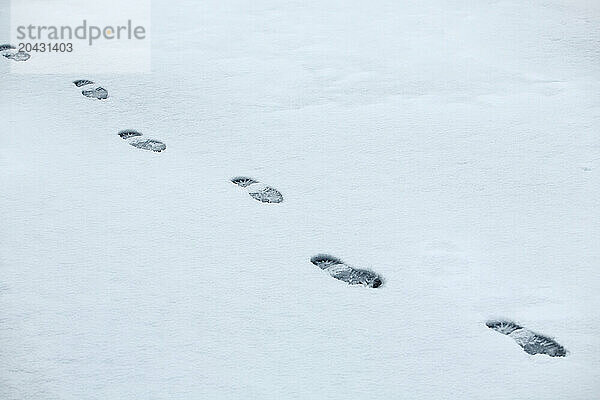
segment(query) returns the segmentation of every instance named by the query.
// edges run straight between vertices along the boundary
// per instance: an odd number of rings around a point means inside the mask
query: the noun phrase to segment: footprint
[[[281,193],[277,190],[273,188],[266,185],[259,183],[249,185],[248,190],[249,195],[256,200],[265,203],[280,203],[283,201],[283,197]]]
[[[245,188],[252,184],[258,183],[258,182],[251,178],[247,177],[236,177],[231,179],[231,182],[241,187]]]
[[[512,338],[527,353],[531,355],[540,354],[544,354],[553,357],[562,357],[566,356],[566,352],[565,348],[549,337],[535,333],[511,321],[503,320],[497,321],[488,321],[486,324],[487,327]]]
[[[133,130],[124,130],[119,132],[119,136],[123,139],[127,141],[130,145],[143,150],[149,150],[155,152],[161,152],[165,150],[166,146],[163,142],[153,139],[142,138],[143,134],[137,131]]]
[[[383,283],[383,278],[371,270],[355,268],[346,264],[341,260],[333,256],[325,254],[318,254],[310,259],[311,263],[326,271],[334,278],[346,282],[351,285],[361,285],[373,288],[379,288]]]
[[[94,82],[89,80],[82,79],[73,81],[74,85],[79,88],[83,87],[84,88],[81,93],[86,97],[100,100],[104,100],[109,97],[108,92],[105,88],[95,84]]]
[[[3,53],[4,57],[18,62],[21,62],[29,60],[30,56],[29,54],[25,52],[19,51],[20,52]]]
[[[27,61],[31,57],[28,53],[20,51],[17,52],[15,46],[8,44],[2,44],[0,47],[0,52],[5,58],[10,59],[14,61],[20,62]]]
[[[124,130],[119,132],[119,136],[123,139],[129,139],[129,138],[142,136],[143,135],[139,132],[134,130]]]
[[[231,178],[231,182],[243,188],[247,189],[249,195],[256,200],[265,203],[281,203],[283,200],[283,196],[278,190],[274,188],[261,183],[251,178],[242,176]]]
[[[79,88],[80,87],[88,85],[94,84],[94,82],[89,80],[77,80],[72,83],[76,84],[74,85]]]

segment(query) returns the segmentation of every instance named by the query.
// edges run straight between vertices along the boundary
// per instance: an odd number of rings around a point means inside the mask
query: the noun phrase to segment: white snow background
[[[600,2],[575,0],[521,1],[200,1],[153,1],[152,74],[60,75],[60,71],[28,76],[8,73],[10,60],[1,60],[0,99],[2,118],[0,149],[0,400],[169,399],[546,399],[600,399],[600,203]],[[489,318],[509,318],[536,332],[552,336],[570,352],[565,358],[527,355],[514,341],[484,326]],[[329,252],[356,266],[373,268],[387,280],[381,289],[355,288],[331,278],[308,261],[319,252]],[[228,179],[245,174],[281,190],[285,199],[280,205],[257,203]],[[156,154],[132,148],[116,134],[127,127],[168,144],[165,152]],[[104,102],[85,99],[70,81],[89,78],[108,88],[111,97]],[[9,3],[1,0],[0,21],[9,21]]]

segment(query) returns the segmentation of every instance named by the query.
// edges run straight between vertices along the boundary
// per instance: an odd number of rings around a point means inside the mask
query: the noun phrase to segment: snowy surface
[[[526,399],[589,400],[600,396],[600,218],[600,3],[575,0],[521,1],[186,1],[153,1],[153,74],[139,75],[21,75],[8,74],[9,60],[1,60],[0,99],[2,122],[0,149],[0,398],[9,400],[156,399]],[[565,358],[527,355],[513,340],[484,326],[489,318],[506,318],[553,338],[570,352]],[[325,251],[353,265],[372,269],[386,278],[380,289],[346,286],[310,263],[310,257]],[[237,175],[248,175],[283,192],[282,204],[258,203],[228,180]],[[138,150],[117,137],[121,129],[136,129],[168,146],[162,154]],[[85,98],[70,81],[91,78],[110,91],[106,103]],[[0,22],[8,22],[8,1],[1,0]]]

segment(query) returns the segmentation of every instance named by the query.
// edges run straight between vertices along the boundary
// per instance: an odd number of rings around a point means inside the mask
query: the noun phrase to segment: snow
[[[8,74],[10,60],[1,60],[0,101],[3,117],[0,151],[0,268],[0,398],[5,399],[458,399],[593,399],[600,394],[599,236],[600,4],[578,0],[446,2],[442,0],[347,2],[343,1],[153,1],[152,6],[152,74]],[[566,357],[529,356],[510,338],[485,327],[486,320],[512,319],[526,328],[554,338],[569,351]],[[329,252],[354,266],[372,269],[386,279],[381,289],[347,286],[310,263],[311,256]],[[242,174],[282,191],[283,204],[260,204],[228,180]],[[122,129],[134,129],[168,146],[161,154],[135,149],[117,135]],[[110,91],[106,102],[84,98],[71,81],[90,78]],[[9,23],[9,3],[1,2],[1,25]]]

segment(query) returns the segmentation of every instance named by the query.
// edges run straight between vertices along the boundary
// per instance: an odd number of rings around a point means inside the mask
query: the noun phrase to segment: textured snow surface
[[[520,1],[184,1],[153,1],[153,73],[145,75],[58,75],[8,74],[10,64],[25,69],[37,56],[19,64],[1,57],[0,206],[0,400],[165,399],[344,399],[450,399],[591,400],[600,394],[600,218],[600,4],[578,0]],[[527,354],[511,338],[488,329],[485,321],[505,319],[554,339],[568,350],[566,358]],[[385,284],[376,290],[337,281],[310,263],[310,257],[324,252],[385,276]],[[251,200],[228,180],[240,173],[253,177],[282,192],[286,200],[276,206]],[[127,127],[168,144],[168,151],[157,153],[126,146],[117,133]],[[110,90],[110,98],[98,102],[84,98],[72,82],[85,77]],[[1,34],[8,34],[8,1],[0,2]]]

